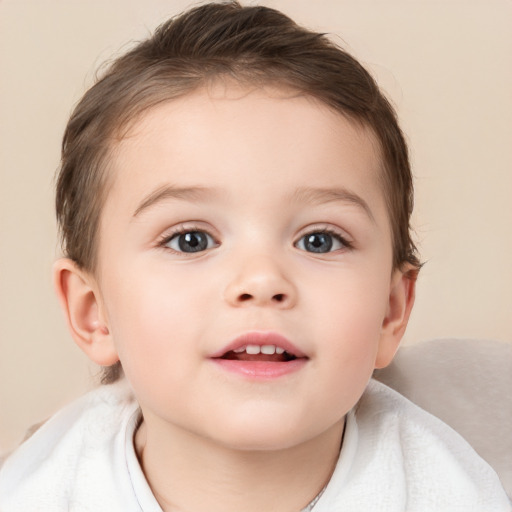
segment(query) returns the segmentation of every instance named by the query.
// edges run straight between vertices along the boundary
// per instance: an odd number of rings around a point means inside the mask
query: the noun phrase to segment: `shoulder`
[[[494,471],[457,432],[437,418],[414,404],[397,392],[378,382],[371,380],[355,411],[361,452],[371,450],[380,455],[380,464],[388,457],[394,457],[396,472],[400,474],[407,490],[405,499],[418,501],[419,510],[423,510],[419,505],[422,501],[439,510],[487,510],[506,511],[510,510],[508,501],[497,476]]]
[[[462,468],[468,463],[476,463],[482,467],[487,467],[481,460],[468,443],[451,428],[436,417],[428,413],[395,391],[385,385],[375,381],[371,381],[355,409],[354,413],[361,449],[371,446],[376,443],[380,446],[395,446],[400,449],[402,460],[412,467],[418,465],[423,467],[437,459],[444,458],[445,465],[448,461],[459,464]]]
[[[345,438],[338,465],[329,486],[331,490],[327,510],[344,503],[348,511],[379,509],[388,511],[429,512],[433,510],[451,512],[482,512],[486,511],[507,512],[511,510],[510,503],[496,474],[488,464],[480,458],[467,442],[452,429],[399,394],[379,382],[371,381],[356,407],[348,416]]]
[[[403,458],[411,468],[417,466],[423,468],[428,464],[443,459],[445,468],[449,462],[469,476],[476,476],[479,482],[495,481],[495,472],[480,457],[465,439],[453,429],[438,418],[422,409],[397,392],[379,382],[372,380],[366,390],[354,411],[357,427],[361,442],[368,443],[392,444],[397,443],[400,447]],[[436,473],[440,473],[436,467]]]
[[[40,509],[39,503],[44,503],[47,510],[68,510],[70,503],[80,503],[81,493],[91,489],[105,490],[104,496],[108,503],[108,489],[112,481],[112,465],[123,462],[124,452],[123,428],[137,415],[138,407],[131,391],[125,381],[101,387],[91,392],[64,408],[51,418],[13,453],[5,461],[0,470],[0,502],[3,512]],[[79,505],[72,510],[82,510]]]

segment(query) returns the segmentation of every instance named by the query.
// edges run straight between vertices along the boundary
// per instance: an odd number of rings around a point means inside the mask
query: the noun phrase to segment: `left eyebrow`
[[[154,205],[166,200],[173,199],[188,201],[204,201],[212,198],[218,195],[218,191],[214,189],[200,186],[182,187],[178,187],[167,184],[159,187],[145,197],[136,209],[133,215],[134,218],[141,214],[141,213]]]
[[[316,204],[320,205],[325,203],[334,202],[347,202],[355,205],[365,212],[372,222],[375,222],[375,218],[367,202],[359,195],[345,188],[326,188],[304,187],[296,190],[293,196],[293,201],[300,203]]]

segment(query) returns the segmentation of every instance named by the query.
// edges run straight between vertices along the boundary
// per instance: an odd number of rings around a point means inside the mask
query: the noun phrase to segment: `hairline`
[[[106,148],[99,160],[100,183],[98,187],[99,199],[95,230],[90,252],[90,264],[84,263],[84,268],[95,275],[99,268],[99,250],[101,235],[101,226],[104,208],[110,192],[115,183],[117,173],[113,166],[116,152],[120,149],[121,144],[132,135],[132,131],[139,122],[154,109],[202,91],[207,91],[214,85],[225,78],[226,72],[218,75],[208,76],[191,87],[173,95],[170,88],[163,87],[159,89],[159,93],[148,97],[148,103],[135,105],[120,123],[112,123],[106,131]],[[370,139],[378,160],[377,177],[384,196],[392,240],[393,256],[393,267],[396,267],[397,235],[394,229],[396,221],[392,204],[392,193],[388,167],[384,154],[381,139],[372,125],[363,117],[331,104],[319,95],[306,90],[285,80],[280,81],[270,77],[267,81],[262,81],[257,85],[249,82],[250,72],[246,75],[239,79],[231,74],[227,77],[229,85],[234,84],[250,90],[262,90],[267,86],[275,91],[290,93],[294,96],[301,96],[314,102],[326,108],[331,112],[344,118],[355,128],[364,130]]]

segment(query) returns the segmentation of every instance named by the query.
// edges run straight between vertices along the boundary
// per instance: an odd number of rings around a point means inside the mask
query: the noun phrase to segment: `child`
[[[116,61],[76,107],[65,132],[56,203],[66,257],[55,263],[55,284],[73,338],[92,360],[105,368],[104,385],[55,415],[6,461],[0,473],[0,511],[291,511],[506,511],[510,506],[494,472],[454,432],[389,389],[370,380],[373,371],[390,363],[405,329],[414,300],[415,279],[420,265],[408,230],[413,198],[407,149],[392,109],[362,65],[320,35],[301,28],[275,10],[229,3],[200,6],[163,25],[153,36]]]

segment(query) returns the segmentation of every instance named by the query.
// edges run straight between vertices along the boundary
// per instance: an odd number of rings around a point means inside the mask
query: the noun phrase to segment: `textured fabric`
[[[354,511],[415,512],[450,511],[509,512],[511,507],[495,473],[458,434],[438,420],[382,384],[372,381],[356,408],[348,414],[343,445],[334,475],[311,511],[316,512]],[[138,406],[124,381],[113,385],[101,387],[62,410],[44,425],[7,460],[0,471],[0,512],[6,512],[99,512],[162,512],[142,473],[133,446],[133,436],[140,417]]]
[[[511,505],[493,469],[479,457],[467,442],[452,429],[399,394],[379,382],[372,381],[354,411],[348,416],[344,443],[336,469],[326,490],[314,508],[314,512],[356,512],[376,510],[390,512],[503,512],[512,510]]]
[[[374,373],[374,377],[406,397],[450,426],[465,438],[480,456],[489,463],[497,473],[508,495],[512,499],[512,402],[511,396],[512,384],[512,344],[504,341],[447,338],[425,341],[401,346],[391,365]]]
[[[125,380],[113,385],[100,387],[63,409],[47,422],[10,457],[4,463],[0,472],[0,512],[157,512],[161,509],[152,494],[139,466],[133,445],[133,436],[140,414],[138,406]]]

